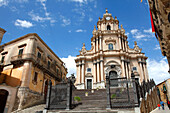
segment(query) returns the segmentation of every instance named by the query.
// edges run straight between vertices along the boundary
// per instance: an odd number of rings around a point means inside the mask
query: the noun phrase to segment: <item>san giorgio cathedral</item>
[[[129,80],[131,80],[131,76],[132,72],[134,74],[136,79],[138,79],[140,83],[144,81],[148,81],[149,79],[148,71],[146,62],[147,58],[144,53],[141,53],[142,49],[138,46],[136,40],[134,43],[134,48],[129,48],[128,42],[127,39],[128,38],[125,34],[125,30],[122,25],[120,27],[117,17],[113,18],[112,14],[108,13],[108,11],[106,8],[106,12],[103,16],[103,18],[98,17],[100,18],[99,19],[97,23],[97,29],[95,25],[92,33],[93,35],[91,39],[91,49],[87,51],[84,43],[79,55],[78,54],[76,59],[75,59],[77,71],[77,76],[75,86],[76,84],[77,89],[88,89],[105,88],[106,80],[106,76],[109,76],[111,78],[125,78]]]

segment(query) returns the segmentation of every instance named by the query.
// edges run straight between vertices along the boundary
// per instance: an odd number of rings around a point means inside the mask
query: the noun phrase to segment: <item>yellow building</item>
[[[0,72],[1,70],[0,79],[0,113],[9,113],[14,110],[17,110],[25,108],[38,102],[42,102],[46,99],[48,85],[48,81],[51,80],[53,85],[54,85],[66,79],[67,70],[65,67],[65,65],[60,59],[46,44],[36,33],[30,33],[0,46],[1,50],[0,57],[1,61],[0,62]],[[0,38],[2,39],[3,34],[6,31],[1,28],[0,31],[1,31]]]
[[[160,100],[165,101],[163,102],[167,102],[167,97],[170,101],[170,78],[158,84],[157,87],[159,90],[158,91],[160,95],[159,96]]]
[[[141,52],[142,49],[137,45],[136,40],[135,43],[134,48],[129,48],[128,42],[127,39],[128,38],[125,34],[125,31],[122,24],[120,28],[119,23],[117,17],[113,18],[112,14],[108,13],[108,11],[106,8],[106,12],[103,16],[103,18],[99,18],[99,19],[97,23],[97,30],[95,25],[94,28],[93,33],[93,37],[91,39],[91,50],[86,50],[85,45],[84,43],[83,46],[80,52],[80,53],[75,60],[77,68],[76,88],[81,89],[88,89],[105,88],[106,79],[105,79],[107,75],[111,78],[118,78],[125,77],[129,80],[131,78],[131,74],[132,70],[135,75],[136,79],[138,79],[140,83],[144,81],[148,81],[149,79],[148,71],[146,62],[147,58],[144,53]]]

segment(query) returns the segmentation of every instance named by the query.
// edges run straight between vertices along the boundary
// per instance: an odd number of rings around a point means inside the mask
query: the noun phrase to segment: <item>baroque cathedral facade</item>
[[[137,77],[139,81],[139,83],[149,80],[149,77],[146,62],[147,58],[144,53],[141,52],[142,49],[138,46],[136,40],[134,43],[134,48],[129,48],[128,42],[127,39],[128,38],[122,25],[119,29],[119,22],[116,17],[114,18],[113,19],[112,14],[108,13],[108,11],[106,8],[106,12],[103,16],[103,18],[98,17],[100,18],[99,19],[97,23],[97,30],[95,25],[94,27],[93,34],[93,35],[91,39],[91,49],[87,51],[84,42],[83,45],[79,56],[78,54],[75,60],[76,64],[77,76],[75,84],[78,90],[79,89],[88,89],[105,88],[106,80],[106,76],[108,76],[114,78],[121,78],[123,77],[128,79],[129,81],[131,78],[131,74],[134,73],[136,79]]]

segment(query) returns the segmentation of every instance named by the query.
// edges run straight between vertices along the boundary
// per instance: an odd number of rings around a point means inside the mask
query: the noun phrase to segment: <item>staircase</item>
[[[81,100],[77,105],[74,100],[73,103],[73,104],[75,108],[73,109],[76,110],[104,110],[106,109],[107,101],[106,89],[101,89],[97,90],[95,89],[93,94],[91,91],[92,90],[83,89],[81,90],[74,90],[72,95],[73,99],[73,101],[75,96],[79,96],[81,99]],[[88,96],[85,96],[85,93],[88,92]]]

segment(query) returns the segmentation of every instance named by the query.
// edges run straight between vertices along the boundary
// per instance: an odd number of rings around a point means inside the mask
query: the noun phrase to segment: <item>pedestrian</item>
[[[160,111],[160,104],[157,104],[157,105]]]
[[[160,105],[161,105],[163,110],[164,110],[164,104],[166,104],[162,101],[161,100]]]
[[[170,102],[167,97],[167,103],[169,110],[170,108]]]

